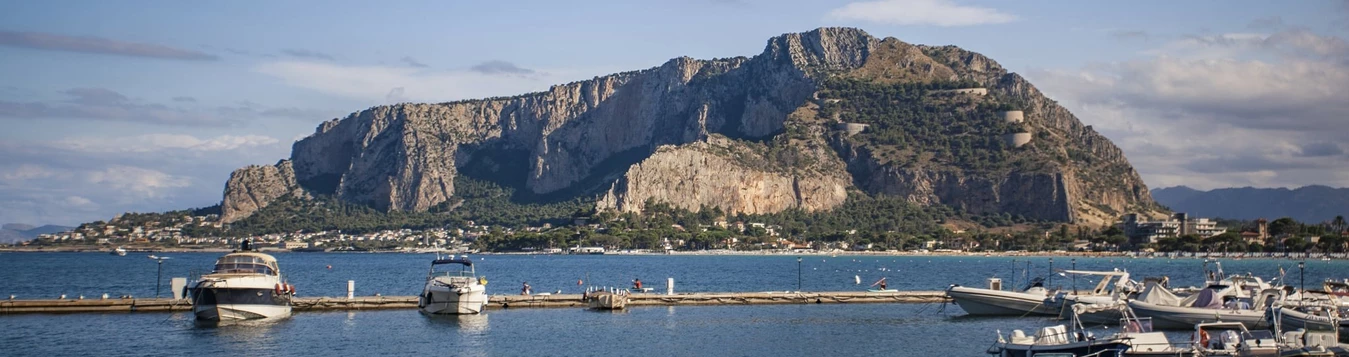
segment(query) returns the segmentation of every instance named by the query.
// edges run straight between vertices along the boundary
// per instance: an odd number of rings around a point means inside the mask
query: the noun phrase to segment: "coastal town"
[[[1029,254],[1078,253],[1180,256],[1345,258],[1349,248],[1342,219],[1311,226],[1282,219],[1271,222],[1262,218],[1240,227],[1222,226],[1215,220],[1178,213],[1159,219],[1149,219],[1136,214],[1126,215],[1113,225],[1077,238],[1063,225],[1061,232],[1052,229],[994,232],[952,229],[934,238],[903,237],[898,245],[864,239],[855,229],[820,240],[785,234],[782,226],[751,222],[717,220],[708,225],[688,227],[673,223],[669,229],[643,230],[648,236],[654,232],[656,241],[639,246],[630,242],[605,238],[636,235],[637,229],[619,228],[584,217],[577,218],[569,225],[555,227],[550,224],[517,228],[477,224],[469,220],[463,227],[383,230],[361,233],[339,231],[297,232],[244,236],[226,235],[228,225],[221,222],[218,215],[182,216],[161,215],[156,219],[118,217],[81,226],[66,232],[39,235],[35,239],[0,248],[12,250],[104,251],[119,247],[141,251],[172,250],[223,250],[248,240],[262,249],[308,252],[338,251],[419,252],[476,252],[541,254],[713,254],[719,252],[760,253],[822,253],[855,252],[939,254]],[[1007,246],[1002,242],[1029,235],[1038,236],[1051,243],[1034,250]],[[699,237],[721,237],[711,242],[698,243]],[[512,244],[491,244],[506,241]]]

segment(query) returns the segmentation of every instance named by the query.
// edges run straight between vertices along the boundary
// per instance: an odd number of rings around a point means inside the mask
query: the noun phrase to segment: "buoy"
[[[579,286],[583,285],[583,280],[579,279],[578,278],[577,285]]]
[[[327,265],[327,269],[331,270],[332,268],[332,266],[331,265]]]
[[[860,276],[856,275],[855,276],[854,278],[856,286],[857,285],[860,285],[861,279],[860,281]]]

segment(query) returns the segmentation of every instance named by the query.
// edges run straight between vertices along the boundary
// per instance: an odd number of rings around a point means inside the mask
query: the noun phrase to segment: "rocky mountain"
[[[547,202],[580,197],[592,201],[598,210],[638,212],[650,201],[695,211],[713,206],[727,213],[764,214],[790,209],[813,211],[837,208],[852,192],[899,196],[918,205],[948,205],[970,213],[1016,215],[1031,219],[1100,224],[1128,211],[1157,210],[1148,190],[1119,149],[1019,76],[982,55],[951,46],[915,46],[892,38],[880,39],[853,28],[823,28],[773,37],[757,56],[704,60],[677,57],[655,68],[604,76],[517,96],[428,104],[409,103],[374,107],[320,124],[315,133],[294,144],[291,158],[269,166],[251,166],[235,171],[227,183],[222,208],[225,221],[241,220],[279,198],[324,195],[386,211],[420,211],[455,208],[456,178],[467,175],[516,188],[515,199]]]
[[[1233,219],[1251,219],[1264,218],[1272,220],[1283,217],[1291,217],[1299,221],[1313,223],[1328,221],[1337,216],[1349,216],[1349,188],[1335,188],[1317,185],[1311,185],[1294,189],[1282,188],[1226,188],[1203,191],[1181,186],[1152,190],[1153,195],[1158,202],[1178,212],[1184,212],[1203,217],[1219,217]]]
[[[63,232],[73,229],[72,227],[53,225],[34,226],[26,224],[11,223],[0,226],[0,243],[13,243],[32,239],[41,234],[47,234]]]

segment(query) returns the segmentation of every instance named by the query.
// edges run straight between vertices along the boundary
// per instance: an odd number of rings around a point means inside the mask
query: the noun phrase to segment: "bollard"
[[[674,280],[671,276],[671,278],[667,278],[667,295],[674,295]]]
[[[354,280],[349,280],[347,286],[347,299],[350,300],[354,299]]]
[[[101,300],[102,299],[104,300],[108,299],[109,295],[106,293],[102,294]]]
[[[59,297],[59,299],[63,300],[66,299],[67,295],[65,294],[61,294]]]

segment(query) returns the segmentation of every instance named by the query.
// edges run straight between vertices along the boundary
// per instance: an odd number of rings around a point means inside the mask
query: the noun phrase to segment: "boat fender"
[[[296,291],[294,285],[290,284],[286,284],[286,289],[288,294],[290,295],[294,295]]]
[[[275,295],[282,295],[286,292],[285,291],[284,287],[279,283],[277,283],[274,287],[274,291]]]
[[[1201,346],[1207,346],[1209,341],[1209,336],[1207,332],[1203,330],[1199,330],[1198,335],[1198,344]],[[1195,341],[1195,336],[1193,332],[1190,340]]]

